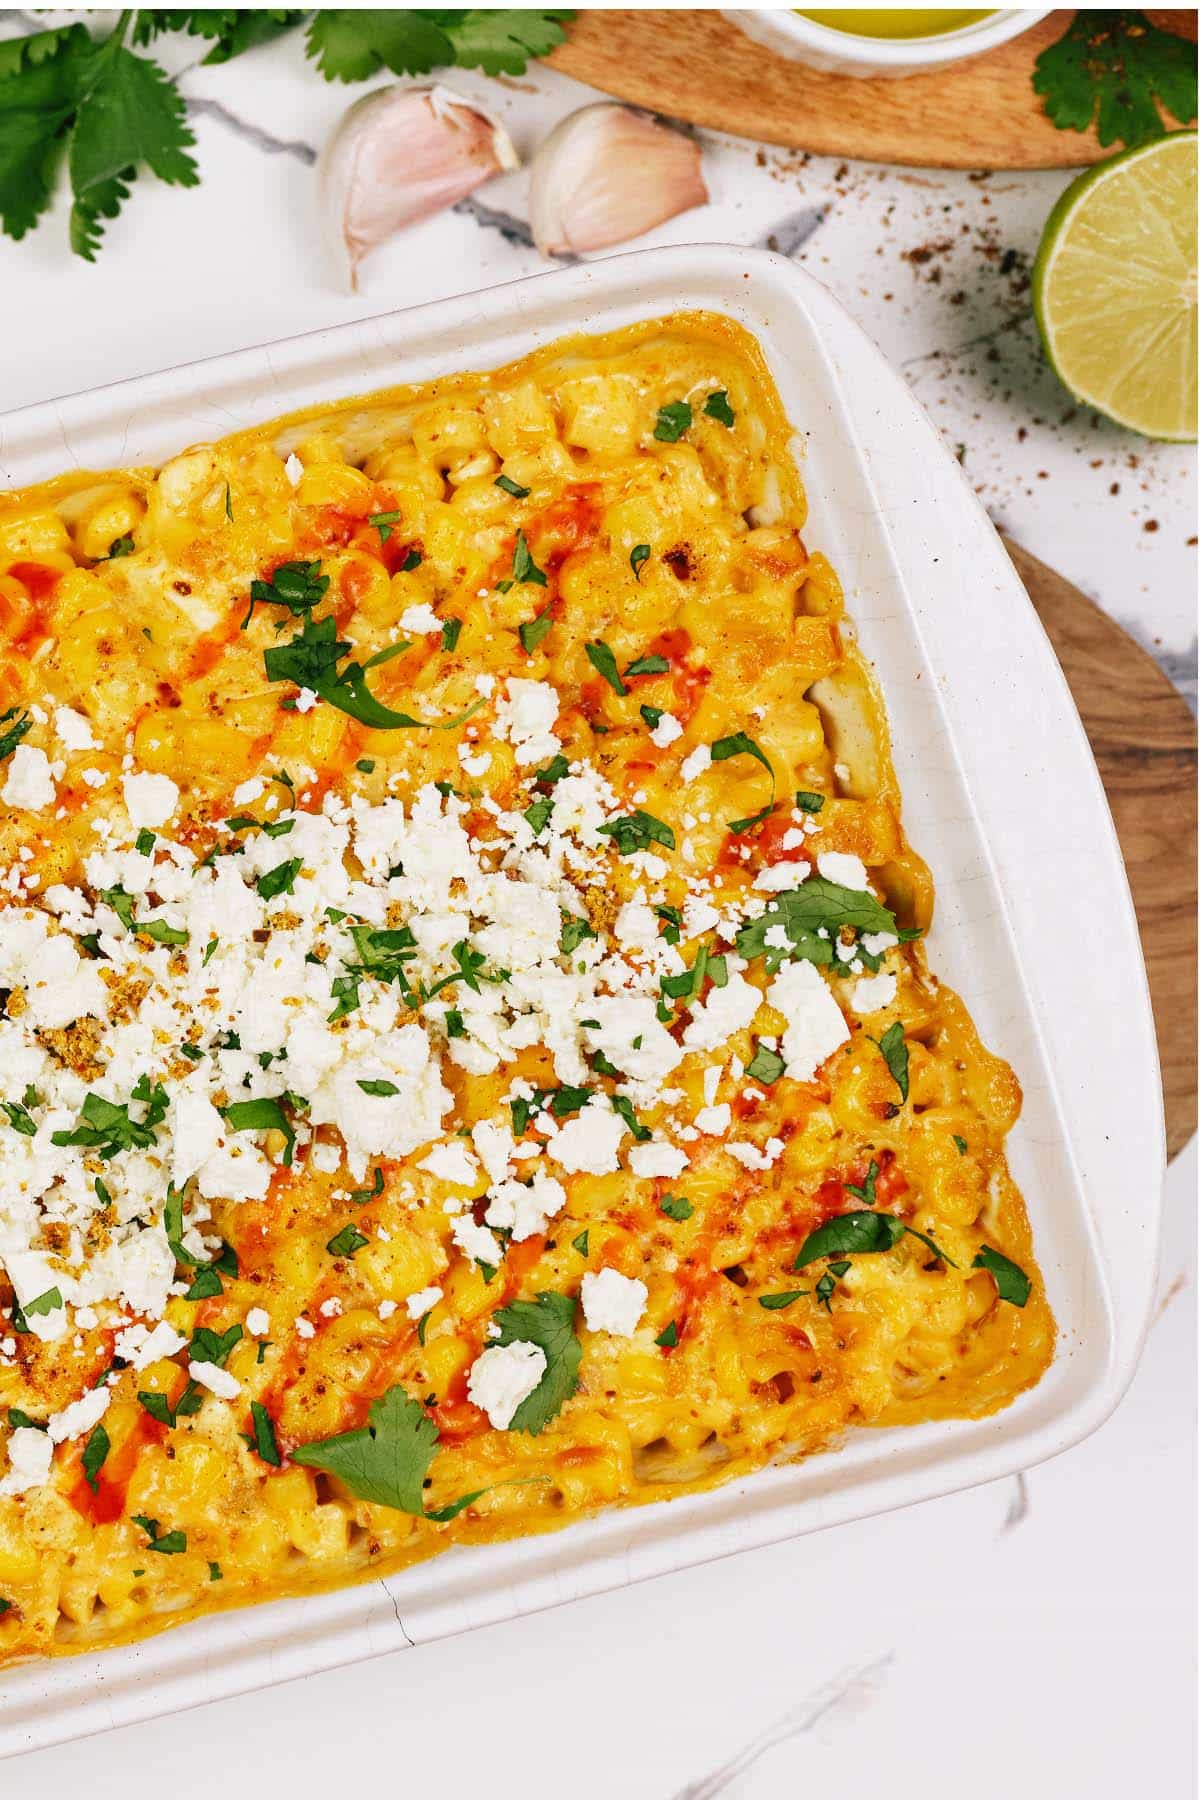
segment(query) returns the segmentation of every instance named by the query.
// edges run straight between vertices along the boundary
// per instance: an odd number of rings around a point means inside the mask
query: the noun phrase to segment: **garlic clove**
[[[544,255],[599,250],[628,240],[709,199],[702,172],[700,146],[683,135],[616,102],[601,102],[582,109],[561,122],[539,148],[531,166],[530,221],[535,244]]]
[[[328,233],[353,289],[363,257],[400,229],[452,205],[499,172],[516,169],[520,162],[507,132],[473,102],[442,86],[379,89],[350,106],[323,149],[319,169],[321,203]]]

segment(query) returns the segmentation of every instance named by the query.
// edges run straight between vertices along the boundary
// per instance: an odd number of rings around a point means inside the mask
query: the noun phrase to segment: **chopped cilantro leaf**
[[[656,440],[671,443],[676,442],[693,423],[693,416],[691,406],[687,401],[680,400],[671,402],[659,408],[653,435]]]

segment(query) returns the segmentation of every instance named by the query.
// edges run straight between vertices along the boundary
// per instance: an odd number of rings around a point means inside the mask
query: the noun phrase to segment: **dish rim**
[[[1070,856],[1025,870],[1032,894],[996,892],[1007,930],[1023,924],[1083,856],[1090,862],[1089,890],[1107,880],[1112,905],[1103,922],[1109,954],[1102,997],[1036,944],[1019,970],[1085,1226],[1081,1243],[1095,1263],[1096,1289],[1081,1316],[1063,1321],[1089,1365],[1076,1394],[1042,1419],[1031,1394],[991,1420],[859,1434],[851,1448],[660,1506],[611,1510],[554,1535],[447,1554],[371,1584],[216,1614],[133,1645],[10,1668],[0,1709],[0,1756],[390,1650],[1009,1474],[1068,1448],[1108,1417],[1132,1375],[1150,1311],[1164,1152],[1154,1033],[1132,904],[1099,777],[1053,651],[991,525],[930,422],[864,333],[815,279],[772,253],[713,245],[639,251],[128,380],[0,416],[0,473],[17,485],[45,478],[85,444],[121,440],[135,429],[185,448],[175,421],[211,413],[232,392],[260,419],[283,413],[301,402],[365,393],[407,374],[375,365],[406,352],[423,380],[431,356],[444,371],[492,366],[556,338],[700,307],[729,313],[758,337],[788,405],[781,355],[764,340],[798,332],[814,381],[823,369],[847,456],[873,505],[881,578],[897,588],[896,631],[909,634],[915,667],[959,636],[980,667],[937,697],[992,873],[1014,829],[986,788],[989,751],[971,714],[977,686],[989,695],[988,620],[951,618],[936,606],[939,581],[914,547],[911,505],[931,513],[935,537],[991,599],[1022,659],[1026,691],[1051,710],[1058,727],[1051,761],[1045,739],[1026,746],[1026,777],[1074,830]],[[1115,1020],[1122,1022],[1133,1065],[1080,1086],[1069,1066],[1057,1086],[1049,1058]],[[1104,1198],[1126,1184],[1151,1204],[1132,1212]],[[1090,943],[1081,899],[1068,895],[1062,907]],[[1120,1145],[1100,1145],[1118,1101],[1123,1111]],[[921,495],[903,494],[904,467],[921,466]],[[891,719],[898,717],[887,673],[880,675]],[[1083,1178],[1101,1181],[1089,1204]],[[1058,1007],[1076,1006],[1067,1030]]]

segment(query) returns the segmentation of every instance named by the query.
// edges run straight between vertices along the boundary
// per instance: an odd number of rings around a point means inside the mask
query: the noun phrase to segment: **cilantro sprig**
[[[368,1425],[292,1449],[291,1461],[335,1476],[358,1498],[438,1522],[448,1522],[489,1489],[474,1490],[441,1509],[425,1511],[424,1484],[439,1443],[439,1432],[420,1404],[396,1384],[370,1405]]]
[[[117,218],[139,173],[147,170],[167,184],[190,188],[200,181],[183,99],[173,79],[143,49],[162,34],[183,33],[208,41],[207,64],[222,64],[307,22],[304,51],[326,81],[363,81],[385,68],[396,75],[422,76],[444,66],[477,67],[489,75],[516,75],[562,42],[571,10],[215,9],[126,9],[106,36],[80,23],[35,32],[0,44],[0,230],[19,240],[37,224],[50,204],[60,172],[67,167],[73,199],[69,229],[71,249],[93,262],[107,221]]]
[[[1197,107],[1197,69],[1195,45],[1152,24],[1143,12],[1130,10],[1078,11],[1062,37],[1039,54],[1034,67],[1033,88],[1043,98],[1047,115],[1057,128],[1084,132],[1095,122],[1100,145],[1120,142],[1132,149],[1161,137],[1167,129],[1160,108],[1186,124],[1195,119]]]

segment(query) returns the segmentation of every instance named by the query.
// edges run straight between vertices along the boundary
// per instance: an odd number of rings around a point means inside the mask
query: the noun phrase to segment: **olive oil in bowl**
[[[800,16],[820,25],[849,35],[877,39],[907,40],[941,36],[962,30],[994,16],[996,9],[849,9],[832,8],[828,9],[795,9]]]

